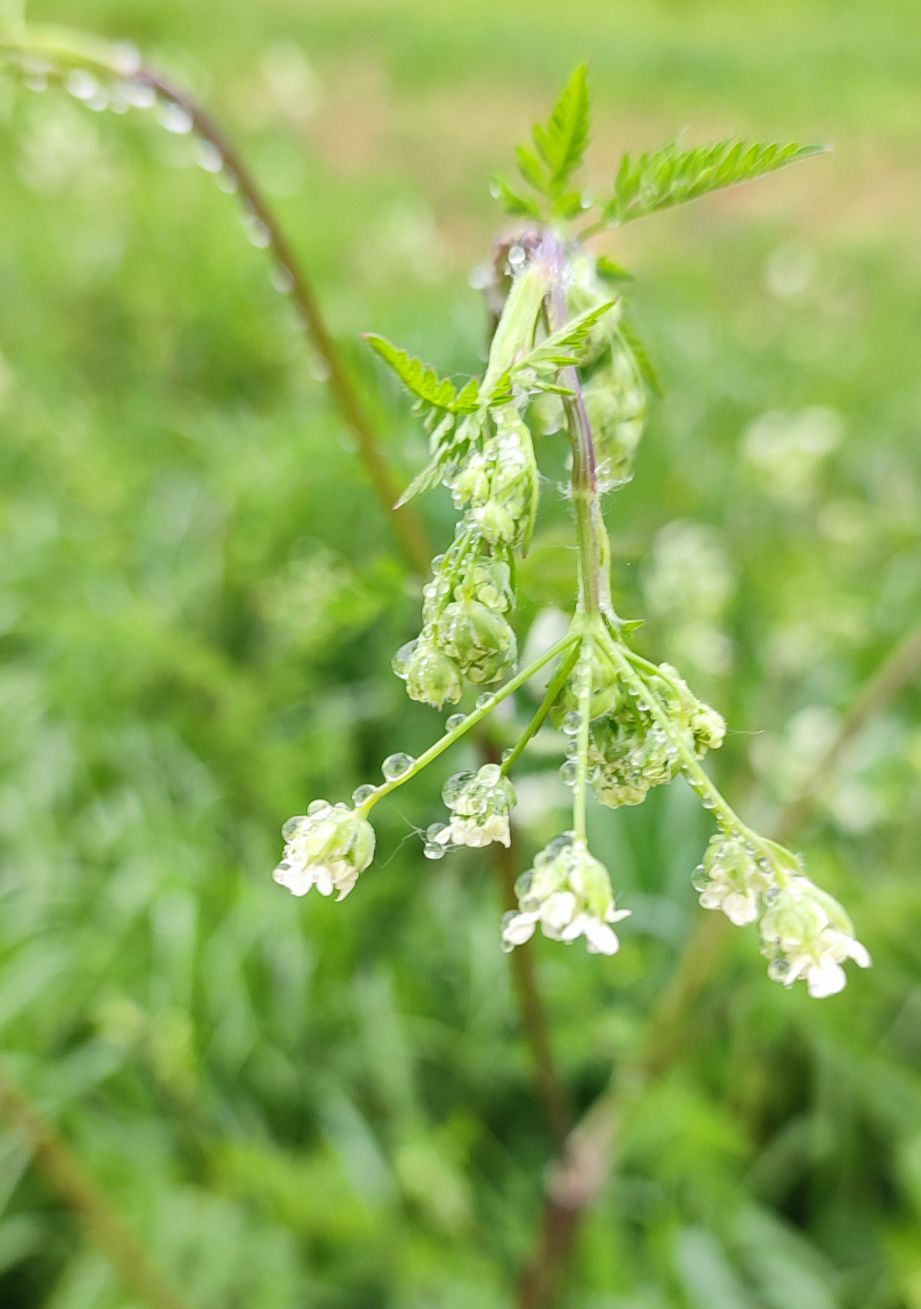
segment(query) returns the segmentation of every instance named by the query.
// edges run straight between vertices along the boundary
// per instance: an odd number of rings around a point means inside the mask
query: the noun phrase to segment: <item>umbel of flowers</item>
[[[632,624],[619,620],[610,602],[609,547],[601,510],[601,495],[628,480],[656,379],[629,323],[621,290],[627,275],[608,260],[589,255],[581,237],[802,158],[810,148],[727,144],[682,152],[675,147],[621,162],[613,194],[592,223],[573,178],[588,139],[588,104],[584,70],[578,70],[548,120],[518,156],[528,191],[498,181],[495,190],[526,225],[498,245],[490,300],[496,323],[484,375],[459,386],[378,336],[369,342],[411,394],[429,439],[430,459],[403,499],[441,484],[449,490],[458,518],[453,540],[433,562],[423,593],[420,633],[398,650],[392,665],[411,698],[439,709],[473,698],[472,707],[449,716],[444,734],[417,759],[397,753],[384,760],[382,782],[357,788],[351,805],[317,802],[284,826],[285,850],[275,879],[294,893],[348,894],[371,862],[375,843],[369,817],[375,805],[430,765],[525,684],[543,679],[545,696],[515,745],[496,763],[453,774],[443,787],[446,816],[423,832],[423,854],[436,861],[458,847],[508,846],[515,795],[511,774],[535,733],[551,724],[559,731],[562,776],[572,791],[572,827],[537,854],[516,885],[518,908],[504,916],[497,934],[503,948],[512,950],[538,933],[557,942],[583,941],[591,953],[614,955],[620,946],[617,928],[630,912],[617,907],[610,876],[588,847],[586,813],[590,795],[607,808],[641,804],[651,789],[684,777],[718,826],[692,879],[702,906],[758,931],[769,977],[788,986],[801,980],[813,997],[829,996],[844,987],[847,961],[866,967],[870,961],[841,905],[809,881],[799,857],[749,828],[713,784],[700,761],[722,744],[726,727],[720,714],[697,697],[674,667],[648,661],[631,646]],[[538,512],[540,483],[533,438],[554,439],[567,440],[579,592],[567,633],[526,667],[518,669],[516,562],[528,549]]]

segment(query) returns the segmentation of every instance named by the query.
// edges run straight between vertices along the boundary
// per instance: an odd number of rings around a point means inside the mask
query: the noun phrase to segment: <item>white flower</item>
[[[869,953],[853,934],[853,928],[842,907],[830,896],[818,889],[805,876],[794,876],[785,887],[777,892],[761,920],[760,929],[766,952],[770,954],[769,977],[788,986],[800,979],[805,980],[810,996],[824,998],[842,991],[847,979],[843,965],[849,958],[862,968],[870,967],[871,961]]]
[[[310,805],[306,814],[290,818],[281,831],[286,843],[283,858],[273,872],[274,880],[297,896],[306,895],[314,885],[321,895],[328,896],[335,890],[340,901],[354,888],[360,874],[371,863],[375,845],[374,831],[369,822],[345,804],[332,805],[320,799]]]
[[[590,952],[612,955],[618,951],[620,942],[612,925],[628,917],[630,911],[616,910],[609,877],[604,867],[589,854],[584,842],[567,834],[557,839],[535,858],[533,869],[519,878],[516,887],[520,910],[506,913],[502,926],[503,948],[510,950],[530,939],[538,925],[548,938],[569,943],[583,936]]]
[[[443,797],[451,813],[450,821],[433,839],[443,845],[482,847],[496,841],[508,847],[510,843],[510,814],[515,801],[514,789],[497,764],[486,764],[476,772],[461,772],[454,775],[447,781],[443,789]]]
[[[711,838],[701,864],[692,882],[699,893],[699,901],[703,908],[721,910],[733,924],[741,926],[755,921],[758,916],[760,896],[772,886],[773,878],[770,871],[746,842],[737,836],[726,833],[719,833]]]

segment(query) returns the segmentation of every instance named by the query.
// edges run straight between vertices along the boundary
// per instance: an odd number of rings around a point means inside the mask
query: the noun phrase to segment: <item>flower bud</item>
[[[411,644],[411,649],[401,648],[394,660],[394,671],[405,681],[408,694],[413,700],[440,708],[446,703],[455,703],[462,697],[463,685],[460,669],[454,660],[436,648],[430,640],[421,638]]]
[[[617,911],[609,876],[603,865],[591,856],[583,840],[568,834],[556,839],[535,858],[533,868],[519,878],[515,886],[520,908],[504,915],[502,930],[503,949],[509,950],[531,938],[538,924],[544,936],[569,943],[583,935],[590,952],[613,955],[619,948],[619,940],[612,926],[628,916],[630,911]]]
[[[493,612],[477,601],[457,601],[447,606],[439,624],[440,647],[449,656],[456,661],[467,680],[475,684],[486,684],[497,680],[512,670],[517,659],[517,644],[514,632],[503,616]]]
[[[337,890],[340,901],[352,890],[360,874],[372,861],[375,845],[375,835],[370,823],[357,812],[344,804],[331,805],[325,801],[316,801],[309,806],[307,814],[290,818],[281,831],[285,839],[283,858],[274,871],[274,880],[297,896],[304,896],[314,885],[324,897]]]

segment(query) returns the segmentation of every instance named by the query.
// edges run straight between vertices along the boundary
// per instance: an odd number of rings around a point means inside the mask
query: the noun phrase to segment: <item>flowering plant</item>
[[[589,141],[589,101],[586,69],[577,69],[548,119],[516,153],[524,188],[497,178],[492,190],[521,224],[496,245],[488,287],[497,322],[484,375],[460,386],[378,335],[367,342],[409,391],[430,439],[430,460],[399,502],[442,483],[460,515],[452,543],[435,558],[423,594],[421,631],[398,651],[392,665],[413,699],[439,708],[459,702],[468,686],[481,693],[471,711],[449,716],[444,735],[417,759],[398,753],[384,761],[382,784],[359,787],[352,808],[327,805],[285,825],[286,850],[275,877],[298,895],[310,888],[347,895],[374,854],[369,816],[375,805],[427,767],[531,679],[547,674],[545,698],[515,745],[496,763],[453,775],[443,789],[449,817],[424,832],[424,853],[433,860],[460,846],[508,845],[515,794],[509,774],[537,730],[551,721],[566,742],[561,774],[573,792],[573,828],[553,841],[515,885],[519,904],[501,923],[501,942],[508,950],[528,940],[537,928],[556,941],[584,939],[590,951],[613,955],[620,946],[614,926],[630,912],[617,908],[609,874],[587,849],[586,812],[589,793],[608,808],[640,804],[651,789],[683,775],[718,824],[693,881],[703,907],[720,911],[736,926],[757,923],[770,977],[787,985],[804,979],[812,996],[827,996],[843,988],[847,958],[864,967],[871,962],[840,905],[808,880],[798,856],[753,831],[731,807],[701,766],[702,757],[722,744],[726,727],[720,714],[698,698],[672,665],[649,662],[633,650],[628,637],[638,624],[621,619],[612,605],[602,496],[628,480],[657,379],[623,303],[626,272],[586,244],[599,231],[753,178],[814,154],[819,148],[727,142],[685,151],[676,146],[621,160],[610,197],[595,203],[573,182]],[[534,438],[563,432],[570,446],[570,495],[579,569],[579,598],[565,636],[517,672],[515,562],[527,552],[538,512],[540,484]]]

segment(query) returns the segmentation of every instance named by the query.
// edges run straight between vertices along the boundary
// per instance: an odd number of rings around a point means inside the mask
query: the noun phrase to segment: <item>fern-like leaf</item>
[[[580,362],[581,348],[587,344],[591,330],[595,323],[613,308],[617,301],[611,300],[583,312],[572,319],[561,328],[549,335],[532,350],[515,369],[532,369],[539,372],[571,365],[576,365]]]
[[[726,140],[711,145],[683,151],[673,142],[658,151],[644,153],[635,158],[628,154],[624,155],[617,173],[613,195],[603,210],[606,221],[619,225],[715,191],[743,183],[824,151],[823,146],[790,144],[751,144],[734,140]]]
[[[657,371],[643,342],[637,334],[629,320],[623,317],[618,324],[618,335],[633,357],[637,370],[650,391],[659,398],[664,398],[664,388]]]
[[[583,159],[589,140],[589,115],[590,111],[587,72],[587,66],[583,64],[574,71],[545,125],[535,125],[532,134],[537,150],[547,169],[551,195],[556,195],[562,190]]]
[[[454,414],[471,413],[477,408],[479,401],[479,386],[474,378],[459,391],[450,379],[441,377],[433,368],[381,336],[374,334],[365,334],[365,339],[371,347],[392,370],[406,389],[412,394],[423,407],[438,409]]]

